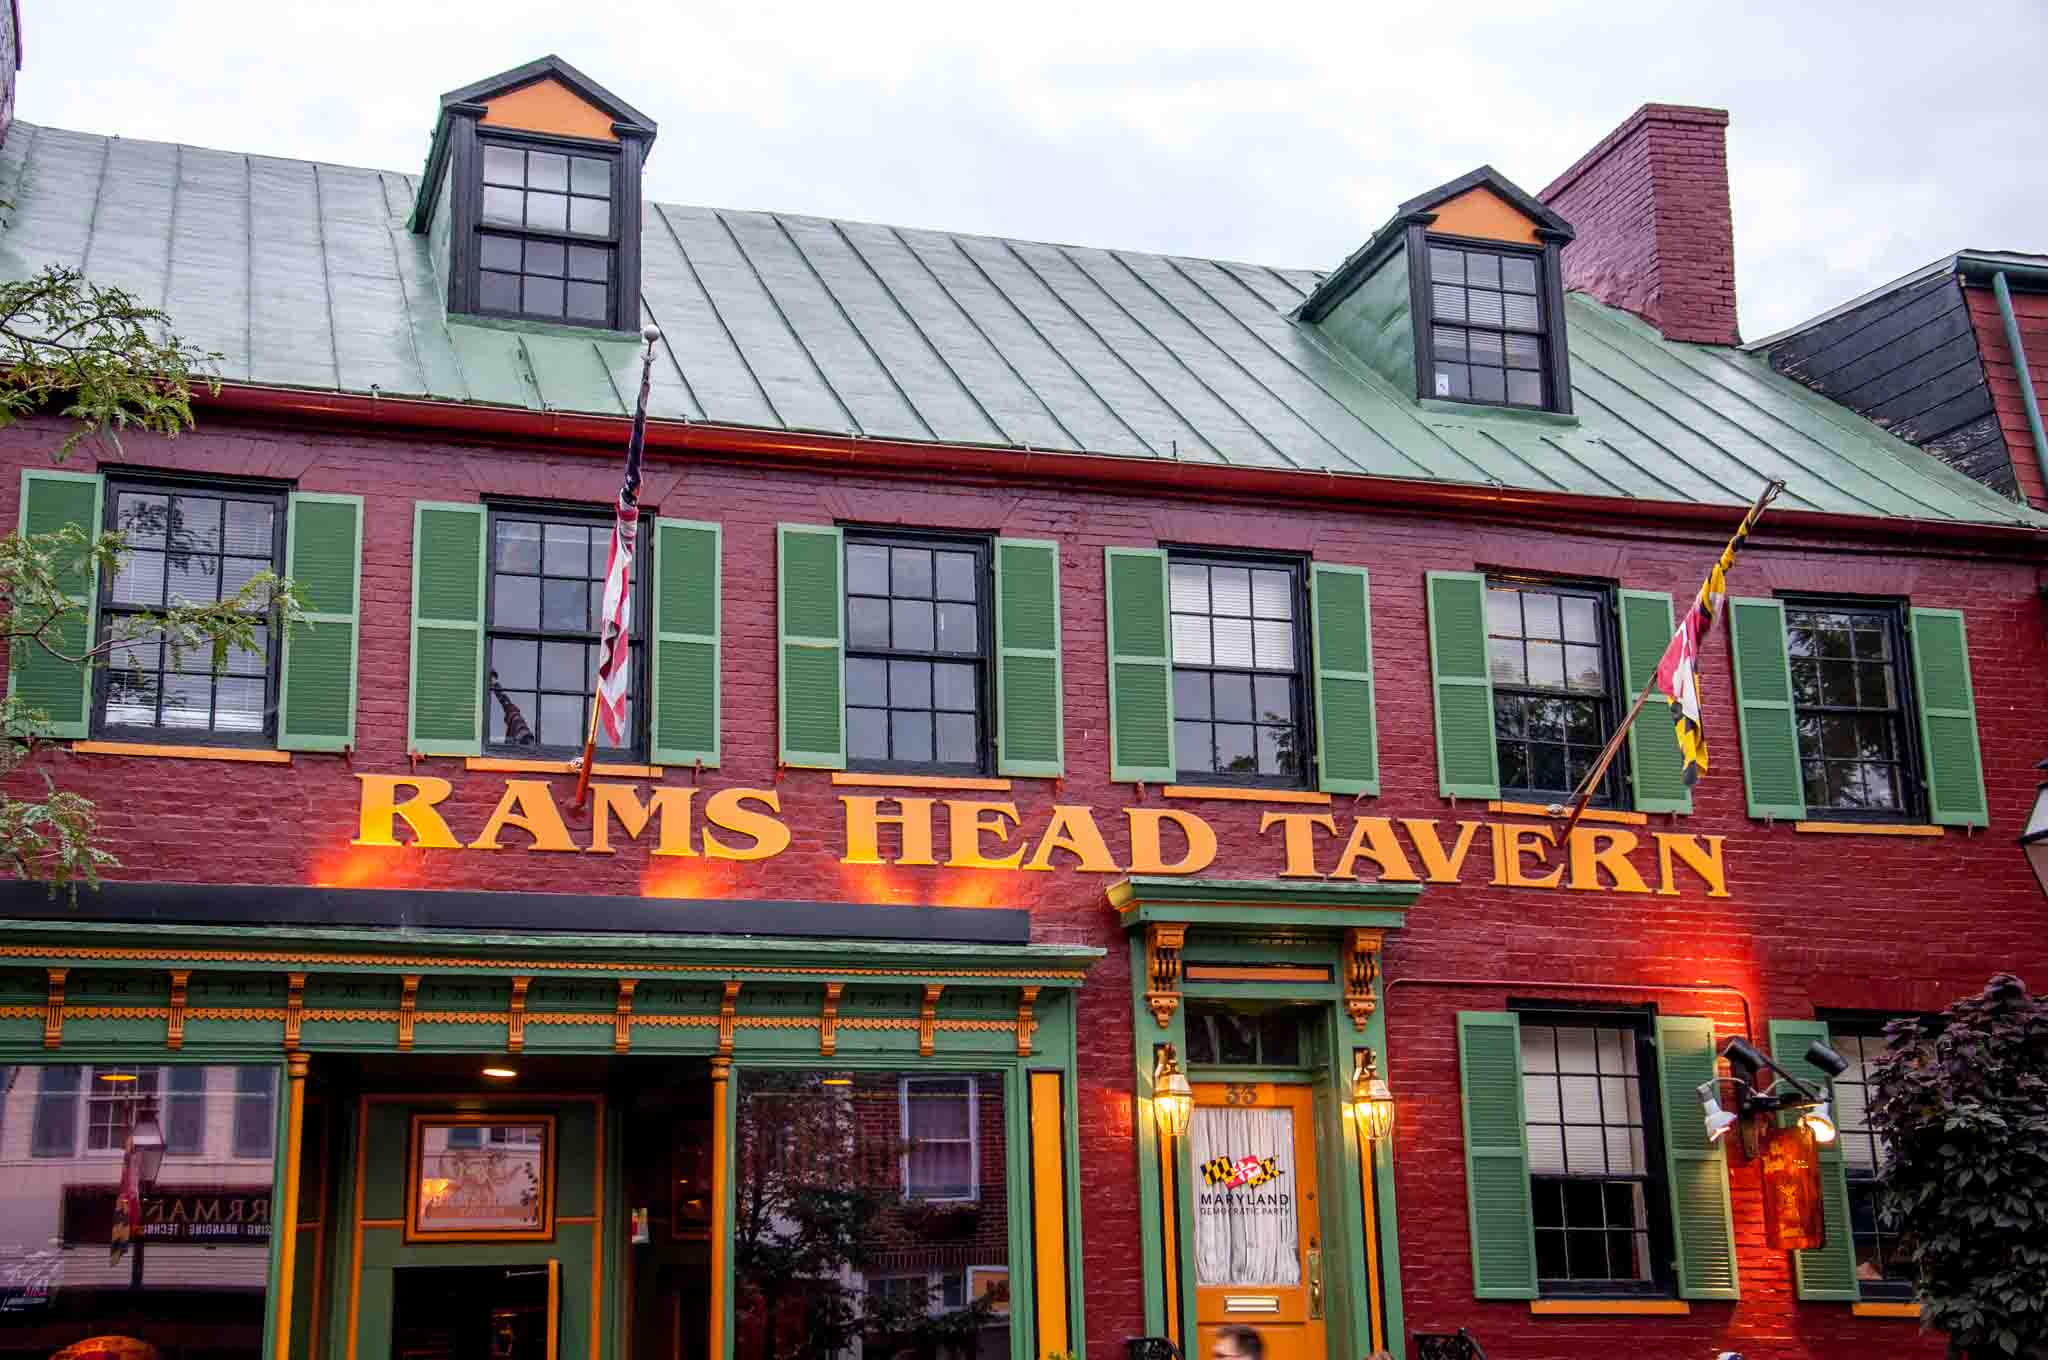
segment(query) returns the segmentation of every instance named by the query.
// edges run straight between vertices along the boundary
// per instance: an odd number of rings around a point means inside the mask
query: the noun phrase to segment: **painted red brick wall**
[[[2036,508],[2048,508],[2048,486],[2044,486],[2041,463],[2025,413],[2018,372],[1992,288],[1966,280],[1964,291],[1994,407],[2020,490]],[[2012,291],[2011,296],[2037,404],[2048,403],[2048,293]]]
[[[1120,810],[1139,795],[1108,780],[1102,548],[1173,541],[1302,553],[1371,568],[1384,795],[1334,812],[1453,819],[1486,814],[1437,795],[1424,600],[1426,570],[1493,567],[1606,578],[1687,596],[1722,540],[1605,522],[1490,521],[1106,494],[1059,484],[920,483],[844,471],[828,474],[660,458],[649,465],[648,504],[724,524],[724,765],[705,785],[776,788],[795,843],[769,866],[682,860],[670,880],[634,845],[612,856],[477,851],[387,854],[367,867],[346,848],[358,816],[356,771],[404,773],[412,503],[503,493],[605,503],[616,491],[617,459],[347,434],[303,436],[216,423],[174,442],[130,436],[124,458],[131,465],[295,479],[301,490],[361,494],[368,500],[358,741],[353,757],[298,755],[291,767],[53,753],[47,766],[63,784],[97,799],[128,878],[294,884],[317,882],[637,894],[645,887],[710,896],[1022,904],[1034,911],[1033,938],[1106,947],[1080,1000],[1078,1116],[1088,1344],[1107,1357],[1142,1328],[1128,959],[1098,875],[857,868],[841,865],[842,812],[824,772],[775,772],[775,526],[778,521],[864,522],[1053,538],[1061,542],[1067,779],[1018,781],[1013,797],[1029,827],[1041,828],[1054,801],[1093,806],[1116,855],[1128,850]],[[2037,693],[2048,659],[2038,566],[2010,558],[1781,537],[1768,522],[1733,570],[1737,594],[1793,589],[1898,595],[1967,612],[1992,821],[1988,832],[1918,839],[1808,835],[1746,817],[1724,639],[1712,640],[1704,685],[1714,765],[1677,830],[1725,836],[1730,897],[1710,900],[1689,876],[1676,896],[1491,888],[1484,837],[1458,885],[1431,886],[1387,946],[1389,1075],[1401,1107],[1394,1155],[1408,1329],[1471,1328],[1500,1360],[1629,1351],[1642,1356],[1940,1354],[1906,1322],[1851,1318],[1844,1304],[1793,1304],[1786,1261],[1762,1248],[1754,1189],[1737,1188],[1743,1301],[1696,1305],[1687,1318],[1533,1318],[1525,1305],[1471,1299],[1453,1012],[1544,995],[1545,981],[1614,982],[1616,998],[1737,1023],[1727,1005],[1631,992],[1626,984],[1727,982],[1748,990],[1760,1034],[1768,1017],[1810,1017],[1814,1007],[1933,1007],[2005,968],[2048,986],[2048,911],[2014,843],[2047,742]],[[1260,836],[1258,804],[1191,803],[1220,833],[1215,876],[1269,877],[1281,867],[1278,833]],[[418,766],[457,785],[445,809],[459,834],[475,836],[504,784],[443,757]],[[47,465],[50,430],[18,426],[0,433],[0,515],[14,523],[19,467]],[[1515,977],[1513,989],[1462,991],[1402,983],[1416,977]]]
[[[1642,107],[1542,192],[1539,198],[1574,226],[1577,238],[1563,249],[1564,286],[1645,317],[1669,339],[1717,344],[1738,344],[1732,218],[1726,155],[1726,110],[1650,104]]]

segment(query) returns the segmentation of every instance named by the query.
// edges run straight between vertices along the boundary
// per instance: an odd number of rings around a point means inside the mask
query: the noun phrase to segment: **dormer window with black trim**
[[[548,57],[445,95],[411,225],[414,233],[427,237],[446,286],[448,315],[496,318],[628,331],[639,327],[641,166],[657,130],[652,122],[556,57]]]
[[[477,310],[484,313],[601,325],[614,325],[618,220],[615,208],[618,153],[550,148],[543,144],[480,137],[481,173],[478,243]]]
[[[1542,253],[1497,247],[1478,248],[1465,243],[1431,238],[1428,251],[1430,287],[1430,366],[1427,377],[1428,395],[1444,399],[1545,409],[1550,407],[1547,362],[1549,312],[1542,293]]]

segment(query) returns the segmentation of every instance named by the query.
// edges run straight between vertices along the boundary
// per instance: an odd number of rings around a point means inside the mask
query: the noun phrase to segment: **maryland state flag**
[[[1759,496],[1704,581],[1693,604],[1679,624],[1656,670],[1655,685],[1668,699],[1684,764],[1683,777],[1686,786],[1692,786],[1708,767],[1708,749],[1702,722],[1699,669],[1701,648],[1720,616],[1726,595],[1725,575],[1760,514],[1784,485],[1775,481]]]

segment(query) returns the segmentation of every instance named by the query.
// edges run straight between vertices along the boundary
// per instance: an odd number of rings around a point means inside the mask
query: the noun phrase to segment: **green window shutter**
[[[413,616],[408,750],[427,755],[476,755],[481,753],[484,682],[483,649],[487,518],[481,504],[420,502],[416,504],[413,550]]]
[[[1059,548],[1054,541],[1000,538],[995,541],[996,659],[998,773],[1010,776],[1062,776],[1064,772],[1063,713],[1060,648]]]
[[[1817,1145],[1827,1241],[1826,1247],[1792,1252],[1797,1297],[1807,1300],[1855,1302],[1860,1296],[1849,1214],[1845,1167],[1840,1141]],[[1779,1065],[1806,1082],[1826,1089],[1830,1082],[1828,1075],[1805,1060],[1804,1053],[1812,1041],[1831,1042],[1829,1028],[1824,1022],[1772,1020],[1769,1025],[1770,1054]]]
[[[1431,660],[1440,790],[1444,796],[1495,799],[1500,796],[1492,684],[1487,662],[1485,577],[1477,573],[1431,572],[1427,575]]]
[[[1655,1021],[1659,1087],[1679,1293],[1685,1299],[1734,1299],[1740,1297],[1729,1195],[1729,1175],[1722,1147],[1707,1140],[1696,1088],[1716,1075],[1717,1056],[1711,1020],[1693,1017],[1660,1017]]]
[[[1171,783],[1176,777],[1173,738],[1172,671],[1167,602],[1168,560],[1162,549],[1105,548],[1106,600],[1112,777],[1114,781]]]
[[[1926,760],[1930,821],[1944,825],[1986,826],[1988,819],[1965,624],[1962,614],[1956,610],[1915,608],[1910,611],[1914,676],[1920,711],[1919,720]]]
[[[1692,812],[1691,790],[1683,780],[1683,761],[1667,705],[1653,699],[1629,730],[1628,746],[1636,812]],[[1672,596],[1662,593],[1627,590],[1620,591],[1620,626],[1626,696],[1639,695],[1650,683],[1675,631]]]
[[[1807,814],[1795,727],[1783,605],[1773,599],[1733,598],[1728,601],[1734,687],[1740,725],[1740,743],[1749,816],[1800,820]]]
[[[28,708],[41,710],[47,717],[38,734],[53,738],[82,739],[89,735],[93,671],[88,666],[62,661],[35,643],[24,639],[10,647],[9,695]],[[102,480],[98,475],[44,470],[23,471],[19,530],[24,534],[53,532],[68,524],[77,524],[91,540],[102,531]],[[66,594],[83,608],[62,616],[46,633],[51,645],[71,655],[81,655],[90,645],[94,634],[98,584],[95,573],[73,570],[68,562],[60,567],[59,581]]]
[[[284,640],[281,668],[278,741],[280,750],[344,751],[354,746],[360,618],[360,578],[363,505],[361,496],[293,492],[289,498],[286,574],[299,588],[305,601],[305,620],[291,629]]]
[[[1316,563],[1311,570],[1311,609],[1314,625],[1314,689],[1319,789],[1324,792],[1379,795],[1372,654],[1369,573],[1361,567]]]
[[[650,698],[651,763],[718,767],[720,756],[720,718],[722,591],[722,529],[715,523],[659,518],[654,521],[653,592]]]
[[[1461,1012],[1457,1014],[1469,1223],[1475,1298],[1532,1299],[1538,1295],[1521,1067],[1518,1017],[1511,1013]]]
[[[780,759],[785,765],[834,769],[845,769],[843,555],[842,533],[836,526],[778,525],[778,572]]]

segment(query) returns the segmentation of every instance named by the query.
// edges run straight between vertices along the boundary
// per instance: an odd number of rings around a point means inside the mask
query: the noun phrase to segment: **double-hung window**
[[[1169,603],[1173,673],[1174,757],[1180,776],[1198,781],[1299,786],[1307,778],[1304,606],[1303,567],[1299,561],[1241,559],[1174,551],[1169,558]]]
[[[1575,790],[1596,763],[1615,725],[1621,701],[1611,595],[1604,587],[1495,578],[1487,582],[1487,661],[1493,684],[1495,732],[1502,796],[1545,802],[1560,801]],[[1593,793],[1597,802],[1618,801],[1625,757],[1619,752]]]
[[[978,1090],[975,1077],[901,1077],[899,1091],[903,1156],[902,1169],[905,1197],[914,1200],[975,1200],[979,1195]]]
[[[233,1133],[233,1152],[236,1157],[269,1158],[273,1152],[276,1118],[276,1068],[262,1066],[243,1066],[235,1069]]]
[[[571,755],[580,752],[590,728],[613,519],[605,514],[495,505],[490,509],[491,547],[487,625],[489,656],[485,701],[488,749],[501,754]],[[627,686],[625,741],[614,745],[600,723],[596,729],[599,749],[635,755],[642,747],[640,697],[644,695],[643,622],[636,619],[630,633],[631,678]],[[645,550],[635,562],[634,580],[645,582]],[[635,590],[635,608],[643,606],[648,590]]]
[[[985,774],[990,762],[990,678],[989,541],[848,532],[845,536],[846,736],[848,765],[859,770]]]
[[[616,206],[619,161],[616,151],[491,135],[480,140],[481,177],[478,217],[476,307],[481,313],[603,326],[617,324],[619,213]]]
[[[282,572],[285,532],[285,493],[280,489],[107,477],[106,527],[124,534],[126,558],[100,592],[98,637],[115,640],[95,685],[95,730],[107,735],[214,744],[258,744],[275,738],[279,643],[265,623],[257,621],[254,648],[230,648],[217,675],[209,646],[175,649],[159,636],[136,636],[135,617],[186,604],[206,605],[232,598],[261,571]]]
[[[1852,1244],[1859,1292],[1868,1300],[1911,1298],[1913,1275],[1911,1265],[1899,1255],[1896,1229],[1887,1226],[1880,1212],[1883,1142],[1869,1124],[1870,1068],[1889,1048],[1877,1024],[1846,1028],[1840,1019],[1829,1025],[1829,1043],[1850,1063],[1847,1069],[1832,1082],[1836,1118],[1846,1179]]]
[[[1668,1255],[1652,1070],[1656,1067],[1646,1016],[1568,1013],[1520,1015],[1521,1062],[1538,1288],[1543,1293],[1651,1292],[1662,1288]]]
[[[1502,247],[1482,248],[1432,238],[1428,252],[1430,314],[1428,350],[1431,362],[1424,385],[1425,395],[1444,399],[1539,409],[1555,409],[1549,349],[1555,341],[1555,324],[1545,292],[1543,251]]]
[[[1786,641],[1804,795],[1808,812],[1844,820],[1912,818],[1921,814],[1920,779],[1901,606],[1895,603],[1836,599],[1788,598],[1784,603]]]

